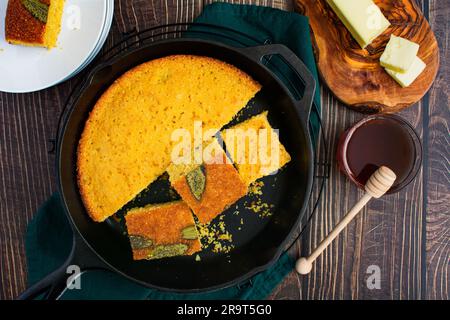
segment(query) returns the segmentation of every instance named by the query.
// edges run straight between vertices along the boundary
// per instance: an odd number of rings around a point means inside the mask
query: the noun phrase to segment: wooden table
[[[446,1],[422,0],[420,4],[437,37],[441,52],[441,68],[433,87],[422,101],[400,114],[413,124],[421,136],[424,149],[423,167],[415,181],[400,193],[372,202],[321,256],[311,274],[305,278],[292,272],[271,295],[271,299],[450,299],[450,226],[449,205],[450,201],[449,164],[449,76],[450,72],[449,25],[450,7]],[[15,298],[26,286],[26,262],[24,256],[24,236],[27,224],[35,211],[55,190],[55,155],[48,152],[53,147],[49,141],[54,138],[58,117],[66,97],[77,79],[73,79],[55,87],[32,94],[0,94],[0,299]],[[326,235],[361,194],[337,169],[334,158],[337,139],[344,129],[364,116],[348,109],[339,103],[325,87],[321,87],[325,133],[328,140],[328,156],[332,164],[330,178],[308,230],[295,248],[309,251]],[[185,1],[116,0],[114,23],[105,47],[110,47],[126,33],[159,24],[192,21],[209,1]],[[369,266],[379,266],[381,274],[380,288],[369,289],[367,283]],[[289,1],[254,0],[250,3],[292,10],[294,5]]]

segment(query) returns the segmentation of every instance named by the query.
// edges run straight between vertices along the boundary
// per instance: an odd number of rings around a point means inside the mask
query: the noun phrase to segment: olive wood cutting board
[[[439,65],[439,50],[435,36],[423,14],[414,0],[374,0],[392,25],[371,44],[364,49],[360,47],[325,0],[296,0],[296,10],[309,18],[311,27],[314,52],[319,71],[323,80],[337,98],[350,107],[358,111],[368,113],[390,113],[397,112],[419,101],[426,93],[435,79]],[[384,68],[380,66],[379,59],[382,54],[391,34],[406,38],[420,45],[418,56],[425,62],[427,66],[420,76],[408,88],[403,88],[385,72]]]

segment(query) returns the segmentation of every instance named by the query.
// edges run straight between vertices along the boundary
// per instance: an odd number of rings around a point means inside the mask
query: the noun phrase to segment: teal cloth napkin
[[[235,286],[211,292],[192,294],[169,293],[146,288],[132,282],[120,275],[111,272],[97,271],[90,271],[81,275],[82,290],[67,290],[62,299],[165,299],[169,300],[180,299],[265,299],[288,273],[292,271],[295,261],[289,255],[283,254],[278,261],[267,270],[252,277],[251,281]],[[280,43],[287,46],[298,55],[307,66],[317,80],[317,72],[311,45],[309,27],[307,18],[298,14],[264,7],[245,5],[234,5],[222,3],[214,3],[206,7],[195,22],[199,22],[225,26],[248,34],[262,43]],[[26,236],[26,252],[28,267],[28,284],[32,285],[60,266],[69,255],[72,242],[72,231],[65,215],[59,195],[55,193],[37,212],[29,224]],[[313,114],[310,122],[313,133],[317,134],[319,125],[317,116],[320,112],[320,96],[317,90],[313,105],[317,112]],[[233,45],[232,40],[229,44]]]

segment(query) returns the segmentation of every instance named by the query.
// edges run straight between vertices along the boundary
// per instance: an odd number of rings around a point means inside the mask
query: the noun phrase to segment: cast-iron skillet
[[[69,265],[77,265],[83,270],[104,269],[118,273],[144,286],[175,292],[197,292],[218,289],[241,283],[272,265],[292,240],[293,233],[305,211],[312,187],[313,171],[313,150],[308,127],[309,115],[315,88],[314,78],[295,54],[282,45],[268,45],[246,48],[234,48],[214,42],[194,39],[177,39],[156,42],[134,50],[98,66],[87,76],[79,97],[71,107],[62,123],[58,133],[57,150],[58,186],[64,208],[74,231],[74,240],[71,254],[63,266],[23,293],[19,298],[31,299],[45,292],[48,299],[58,298],[66,287],[68,275],[66,271]],[[112,218],[102,223],[93,222],[86,212],[79,194],[76,179],[76,154],[79,139],[89,112],[103,92],[124,72],[144,62],[173,54],[188,54],[212,57],[232,64],[250,75],[262,85],[262,89],[246,108],[240,120],[263,110],[269,110],[269,119],[274,128],[279,128],[280,139],[292,157],[292,161],[279,173],[264,178],[263,202],[269,203],[272,216],[263,218],[248,208],[248,204],[255,200],[248,196],[240,200],[223,214],[223,219],[232,235],[235,248],[228,253],[213,253],[207,250],[201,253],[201,261],[195,261],[194,257],[178,257],[149,261],[133,261],[130,247],[123,224]],[[304,88],[302,97],[296,100],[283,84],[266,66],[274,56],[282,60],[300,76]],[[148,190],[125,208],[143,204],[163,201],[164,194],[156,195]],[[168,190],[162,178],[150,186],[150,190]],[[216,218],[213,223],[218,224],[221,218]]]

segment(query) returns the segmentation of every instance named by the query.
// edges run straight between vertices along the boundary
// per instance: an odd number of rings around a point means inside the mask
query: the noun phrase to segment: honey
[[[391,193],[399,190],[408,184],[415,176],[420,166],[421,158],[421,151],[420,140],[412,127],[405,121],[398,116],[374,116],[364,119],[348,130],[341,136],[339,144],[337,157],[340,169],[353,181],[360,187],[363,188],[370,177],[379,167],[383,165],[388,167],[394,171],[398,177],[389,191]]]

